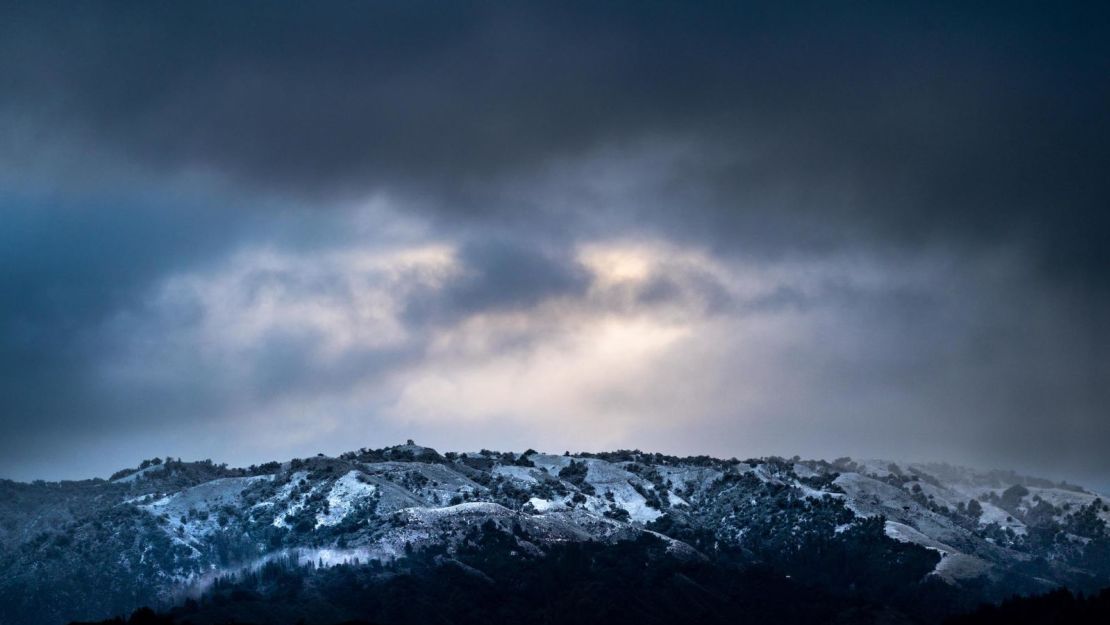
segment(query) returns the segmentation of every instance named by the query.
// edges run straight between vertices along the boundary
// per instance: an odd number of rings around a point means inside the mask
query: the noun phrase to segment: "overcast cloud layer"
[[[1110,488],[1110,27],[1106,9],[1083,5],[988,3],[896,7],[888,3],[463,3],[65,3],[0,1],[0,477],[22,479],[102,476],[145,457],[170,455],[242,464],[416,439],[435,447],[570,450],[634,447],[679,454],[865,456],[948,461],[1016,469]]]

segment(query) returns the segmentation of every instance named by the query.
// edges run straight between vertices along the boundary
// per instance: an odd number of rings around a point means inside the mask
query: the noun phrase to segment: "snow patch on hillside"
[[[507,465],[500,465],[493,468],[493,474],[511,479],[526,484],[539,484],[538,480],[533,474],[534,469],[527,467]]]
[[[972,579],[985,574],[993,567],[990,563],[974,556],[960,553],[944,554],[934,569],[934,574],[950,582],[954,582],[965,579]]]
[[[323,526],[334,526],[341,522],[357,504],[377,494],[377,489],[374,485],[364,483],[360,480],[361,472],[353,470],[347,473],[336,481],[327,495],[328,507],[326,513],[322,512],[316,515],[316,528]]]
[[[537,468],[543,470],[552,475],[557,475],[561,469],[569,465],[573,458],[565,456],[561,456],[549,454],[533,454],[528,457]]]
[[[939,542],[922,533],[916,529],[903,523],[887,520],[884,526],[884,531],[887,536],[893,539],[901,542],[912,543],[938,552],[944,555],[957,551],[950,546]]]
[[[795,486],[801,493],[803,497],[813,499],[821,499],[827,496],[830,497],[840,499],[846,496],[842,493],[838,493],[816,489],[796,481]]]
[[[1009,528],[1019,535],[1027,535],[1027,529],[1025,525],[1004,510],[988,502],[981,502],[982,513],[978,521],[980,526],[984,526],[994,523],[1003,528]]]
[[[429,522],[452,516],[497,516],[502,517],[515,515],[513,511],[499,504],[491,502],[466,502],[460,504],[436,508],[409,508],[399,512],[407,514],[411,519],[420,521]]]
[[[137,470],[125,476],[110,481],[114,483],[130,483],[154,473],[164,471],[167,467],[163,464],[156,465],[152,465],[142,469]]]
[[[654,486],[635,475],[615,465],[600,460],[586,459],[588,469],[585,481],[595,488],[597,496],[588,499],[587,508],[602,515],[609,506],[610,498],[613,505],[626,511],[633,522],[648,523],[662,516],[662,512],[647,505],[647,500],[632,485],[633,481],[643,489],[654,490]]]
[[[155,514],[167,514],[172,517],[183,517],[191,510],[202,512],[212,510],[220,506],[227,505],[237,506],[240,502],[243,491],[257,481],[275,479],[272,475],[221,478],[206,482],[166,496],[142,507]]]
[[[716,469],[708,467],[666,466],[661,466],[656,469],[673,491],[681,490],[684,495],[684,500],[689,498],[691,494],[702,490],[722,477],[723,473]]]
[[[555,500],[549,500],[536,497],[531,497],[528,502],[537,513],[544,513],[559,510],[567,509],[567,498],[565,497]]]

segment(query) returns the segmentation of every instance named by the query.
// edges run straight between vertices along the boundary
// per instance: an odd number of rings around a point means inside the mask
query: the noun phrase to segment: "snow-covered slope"
[[[1022,579],[1027,589],[1064,584],[1084,587],[1110,583],[1109,509],[1097,493],[1006,472],[981,472],[944,465],[900,465],[887,461],[751,459],[745,461],[673,457],[636,451],[573,455],[484,452],[442,455],[428,448],[411,444],[378,450],[363,449],[334,458],[322,456],[243,469],[167,460],[122,472],[114,480],[34,486],[8,483],[4,486],[39,509],[14,514],[0,507],[10,521],[0,561],[0,599],[40,592],[44,583],[64,598],[43,621],[109,615],[135,602],[168,603],[204,589],[218,575],[254,570],[278,557],[325,565],[396,561],[420,550],[441,550],[446,555],[472,540],[477,529],[511,535],[520,554],[540,558],[550,546],[583,541],[608,544],[650,535],[664,539],[673,557],[762,563],[796,576],[813,575],[815,553],[878,553],[893,568],[927,563],[922,576],[969,588]]]

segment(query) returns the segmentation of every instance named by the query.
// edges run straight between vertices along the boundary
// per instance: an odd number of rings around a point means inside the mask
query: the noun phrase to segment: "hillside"
[[[54,625],[77,619],[100,620],[147,604],[163,610],[234,589],[259,596],[262,571],[302,571],[320,604],[313,613],[334,616],[334,622],[360,616],[357,609],[331,599],[339,570],[363,577],[362,590],[408,575],[430,580],[450,569],[493,580],[515,561],[534,567],[568,558],[568,546],[605,550],[628,550],[656,570],[683,570],[682,578],[706,577],[698,586],[724,597],[734,575],[755,576],[776,593],[798,587],[835,599],[898,610],[926,621],[1015,593],[1043,592],[1061,586],[1086,592],[1110,584],[1110,510],[1098,495],[1076,486],[1004,472],[983,472],[950,466],[850,460],[680,458],[636,451],[569,455],[494,452],[444,453],[413,444],[241,468],[155,459],[105,480],[26,484],[0,481],[0,620],[2,624]],[[661,593],[680,593],[668,581]]]

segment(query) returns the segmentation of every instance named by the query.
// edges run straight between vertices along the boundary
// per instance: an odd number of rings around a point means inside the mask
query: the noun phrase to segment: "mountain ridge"
[[[444,454],[409,442],[405,445],[236,468],[205,462],[153,459],[102,480],[26,484],[0,480],[0,556],[0,623],[56,623],[128,613],[140,605],[167,607],[204,596],[219,580],[254,574],[278,560],[321,567],[389,566],[423,552],[442,551],[445,558],[471,545],[476,526],[502,533],[516,541],[508,553],[540,558],[566,544],[618,545],[643,539],[659,541],[666,558],[768,567],[782,574],[838,592],[865,595],[880,582],[854,578],[844,553],[863,561],[879,555],[892,561],[875,564],[878,573],[915,572],[904,585],[939,582],[974,601],[1065,586],[1085,591],[1110,583],[1110,510],[1099,495],[1074,485],[1000,471],[984,472],[941,464],[910,464],[842,458],[832,461],[771,457],[748,460],[666,456],[636,450],[562,455],[488,451]]]

